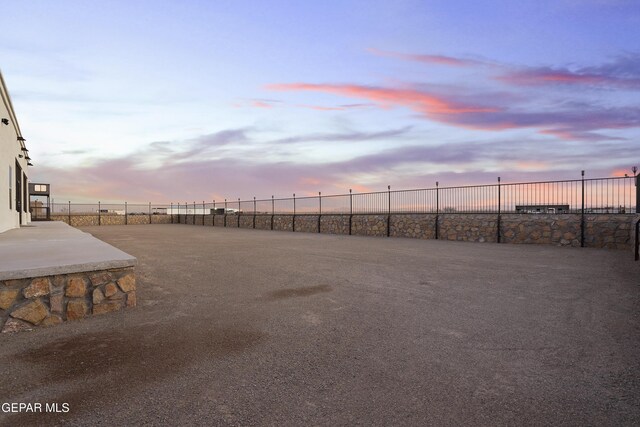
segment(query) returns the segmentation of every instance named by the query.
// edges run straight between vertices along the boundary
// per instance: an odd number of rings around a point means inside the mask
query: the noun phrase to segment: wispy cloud
[[[377,49],[369,47],[368,52],[376,55],[409,61],[419,62],[431,65],[442,65],[454,67],[467,67],[490,66],[492,71],[499,73],[493,78],[504,83],[517,86],[577,85],[597,87],[609,87],[636,90],[640,89],[640,53],[630,52],[618,56],[608,62],[593,66],[539,66],[535,67],[509,64],[492,61],[463,58],[445,55],[402,53]]]
[[[588,132],[601,129],[624,129],[640,127],[640,108],[618,107],[602,107],[597,105],[566,103],[555,108],[546,108],[542,111],[529,107],[520,107],[511,100],[507,103],[494,96],[491,100],[494,105],[481,105],[453,99],[454,96],[413,89],[373,87],[374,86],[297,83],[268,85],[268,89],[282,91],[308,91],[325,92],[347,97],[366,99],[376,103],[380,108],[389,108],[397,106],[407,107],[419,113],[427,119],[463,128],[489,131],[525,128],[537,128],[545,134],[558,136],[564,139],[576,139],[584,136],[588,141],[619,138]],[[481,98],[476,95],[472,98]]]
[[[379,56],[388,57],[431,64],[459,67],[465,67],[483,64],[483,62],[477,60],[461,58],[451,56],[430,54],[414,54],[404,53],[382,50],[374,48],[370,48],[366,51]]]
[[[512,85],[523,86],[566,85],[579,85],[584,86],[607,87],[636,90],[640,89],[640,54],[634,53],[630,53],[616,57],[613,61],[601,65],[584,67],[521,67],[509,69],[495,78],[501,81]]]
[[[269,141],[270,144],[288,144],[304,142],[352,142],[356,141],[389,140],[397,140],[402,137],[408,135],[413,128],[412,126],[406,126],[401,128],[372,132],[354,131],[335,133],[316,133],[293,136]]]
[[[352,84],[324,84],[302,83],[267,84],[267,90],[282,91],[310,91],[330,93],[347,97],[367,99],[384,108],[389,108],[395,106],[406,106],[425,115],[440,115],[487,112],[496,110],[491,107],[480,105],[472,105],[456,101],[434,93],[408,88],[390,88]]]

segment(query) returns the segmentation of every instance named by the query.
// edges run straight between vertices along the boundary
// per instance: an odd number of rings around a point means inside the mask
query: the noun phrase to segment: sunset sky
[[[90,201],[175,202],[297,195],[353,191],[432,187],[437,180],[442,185],[494,183],[498,175],[505,182],[545,179],[576,179],[584,168],[590,178],[630,173],[631,166],[640,164],[640,4],[637,0],[434,1],[430,0],[358,1],[2,1],[0,63],[33,163],[31,179],[51,183],[55,200]]]

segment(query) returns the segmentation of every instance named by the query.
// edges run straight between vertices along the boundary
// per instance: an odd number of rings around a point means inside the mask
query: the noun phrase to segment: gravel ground
[[[31,332],[0,336],[0,403],[68,403],[69,413],[0,413],[1,425],[403,425],[640,425],[640,267],[628,252],[526,245],[507,245],[342,236],[175,225],[132,226],[89,227],[84,230],[138,258],[138,308]]]

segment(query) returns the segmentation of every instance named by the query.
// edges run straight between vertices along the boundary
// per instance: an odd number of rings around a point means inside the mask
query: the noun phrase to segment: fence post
[[[228,226],[227,225],[227,200],[225,197],[224,206],[224,218],[223,216],[224,223],[224,227]]]
[[[435,228],[435,240],[439,239],[439,182],[436,181],[436,207]]]
[[[71,225],[71,203],[72,202],[68,201],[68,220],[70,227]]]
[[[98,224],[100,227],[101,223],[101,203],[99,200],[98,205]]]
[[[585,173],[583,169],[581,173],[582,196],[581,197],[581,222],[580,226],[581,234],[581,247],[584,247],[584,243],[585,221],[585,186],[584,175]]]
[[[295,193],[293,193],[293,210],[292,227],[292,231],[295,232],[295,227],[296,209],[296,202]]]
[[[193,225],[197,224],[196,223],[196,203],[194,200],[193,205]]]
[[[498,206],[497,227],[497,243],[501,243],[501,179],[502,178],[498,177]]]
[[[215,226],[216,208],[216,203],[214,199],[213,201],[213,209],[212,222],[212,226]]]
[[[321,231],[321,225],[322,207],[322,203],[321,192],[318,192],[319,196],[319,206],[318,225],[318,233],[322,232]]]
[[[205,201],[203,201],[202,204],[203,213],[202,224],[204,227],[205,223]]]
[[[152,219],[151,206],[151,202],[149,202],[149,224],[152,224]]]
[[[272,195],[272,208],[271,225],[271,230],[275,229],[274,228],[274,212],[275,214],[274,207],[274,195]]]
[[[636,200],[635,204],[636,208],[635,211],[636,213],[640,213],[640,175],[636,176],[637,168],[636,166],[633,166],[632,170],[634,174],[636,189]]]
[[[349,197],[350,205],[349,224],[349,235],[352,235],[352,218],[353,214],[352,195],[352,189],[349,189]]]
[[[127,203],[125,200],[125,225],[128,225],[128,214]]]
[[[173,204],[171,201],[170,210],[170,219],[172,225],[173,223]]]
[[[256,198],[254,195],[253,200],[253,229],[257,228],[256,227]]]
[[[390,237],[390,233],[391,227],[390,223],[391,217],[391,200],[390,185],[388,185],[388,207],[387,226],[387,237]]]
[[[240,228],[240,221],[241,209],[241,205],[240,198],[238,198],[238,204],[237,221],[237,228]]]

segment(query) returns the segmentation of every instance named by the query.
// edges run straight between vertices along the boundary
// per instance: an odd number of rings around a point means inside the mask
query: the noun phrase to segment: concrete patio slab
[[[20,279],[24,278],[129,267],[136,265],[136,258],[86,233],[60,222],[36,222],[31,225],[8,231],[0,234],[0,280]]]

